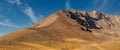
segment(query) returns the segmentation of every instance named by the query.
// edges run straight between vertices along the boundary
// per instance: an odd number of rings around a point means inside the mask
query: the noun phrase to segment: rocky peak
[[[56,22],[58,18],[62,18],[61,17],[64,19],[64,17],[68,17],[70,18],[68,19],[71,19],[75,21],[80,27],[82,30],[89,31],[91,32],[91,30],[96,29],[108,29],[119,28],[120,26],[120,22],[119,24],[120,20],[119,22],[120,18],[120,17],[111,16],[97,11],[95,10],[91,12],[83,11],[81,11],[72,9],[70,10],[65,10],[59,11],[55,13],[52,15],[51,15],[47,18],[41,22],[39,22],[33,26],[37,26],[35,25],[39,26],[39,24],[41,28],[41,25],[48,25],[46,26],[50,25],[50,24],[55,22],[55,20]],[[62,16],[63,16],[64,16],[63,18]],[[47,23],[48,22],[50,23]]]
[[[86,11],[84,11],[82,12],[84,16],[89,16],[88,12]]]
[[[84,11],[80,11],[72,9],[70,10],[66,10],[64,11],[68,13],[65,13],[69,16],[67,17],[71,17],[71,19],[75,20],[78,24],[86,28],[85,29],[85,30],[96,29],[106,29],[113,28],[115,24],[116,25],[120,25],[120,24],[114,23],[113,22],[113,21],[116,22],[119,20],[117,19],[116,21],[116,18],[120,18],[118,17],[111,16],[100,12],[99,12],[95,10],[91,12]],[[112,18],[114,20],[111,21]],[[113,17],[114,17],[115,18],[113,18]]]

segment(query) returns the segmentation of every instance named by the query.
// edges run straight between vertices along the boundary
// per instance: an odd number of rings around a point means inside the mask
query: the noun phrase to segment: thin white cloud
[[[100,10],[104,9],[108,2],[108,0],[101,0],[101,4],[98,8],[98,10]]]
[[[30,6],[26,6],[26,7],[23,11],[26,15],[30,17],[30,18],[35,24],[38,20],[37,17],[36,17],[34,12]]]
[[[9,3],[14,4],[20,5],[21,3],[21,1],[19,0],[7,0]]]
[[[27,24],[31,26],[34,24],[30,22]]]
[[[46,17],[43,15],[39,14],[39,16],[38,16],[40,20],[44,19]]]
[[[9,19],[4,19],[6,20],[0,21],[0,25],[10,27],[18,28],[18,26],[10,21]]]
[[[89,6],[89,10],[96,10],[96,8],[98,4],[100,1],[101,0],[92,0],[92,6]],[[87,8],[88,8],[88,7],[87,6]]]
[[[24,5],[23,6],[20,0],[7,0],[8,2],[12,4],[16,4],[22,9],[23,13],[25,13],[32,21],[32,22],[36,23],[38,20],[37,16],[35,16],[35,14],[33,10],[30,6],[26,5],[28,6]],[[9,9],[8,8],[8,10],[9,10]]]
[[[71,9],[70,0],[67,0],[65,4],[66,6],[67,11],[68,10]]]

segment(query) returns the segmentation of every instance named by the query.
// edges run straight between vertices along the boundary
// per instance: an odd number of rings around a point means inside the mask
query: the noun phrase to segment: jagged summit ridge
[[[62,10],[55,13],[51,15],[46,19],[42,20],[44,22],[39,22],[36,24],[32,26],[33,28],[33,26],[36,27],[36,25],[38,29],[38,26],[43,27],[39,25],[46,25],[47,24],[48,27],[50,24],[51,23],[55,23],[53,22],[57,21],[58,18],[61,18],[68,17],[75,21],[80,25],[82,30],[89,30],[90,32],[90,29],[108,29],[112,28],[110,29],[119,28],[120,27],[119,24],[120,26],[119,19],[120,17],[113,16],[109,15],[99,12],[98,12],[95,10],[91,12],[83,11],[81,11],[72,9],[70,10]],[[61,17],[61,13],[62,15],[65,17]],[[44,24],[45,22],[46,24]]]

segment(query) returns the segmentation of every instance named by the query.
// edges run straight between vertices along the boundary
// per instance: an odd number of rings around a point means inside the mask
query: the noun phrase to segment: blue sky
[[[26,28],[39,21],[49,15],[59,10],[74,9],[80,10],[84,11],[84,10],[89,12],[95,10],[109,14],[116,15],[120,15],[120,0],[0,0],[0,36],[2,36],[14,31],[24,28]]]

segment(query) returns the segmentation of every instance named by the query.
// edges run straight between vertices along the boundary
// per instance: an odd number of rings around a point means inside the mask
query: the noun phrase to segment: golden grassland
[[[75,38],[70,39],[72,38],[67,38],[69,39],[64,39],[64,42],[59,41],[55,41],[47,42],[48,41],[44,42],[37,43],[23,42],[8,42],[10,41],[2,42],[0,44],[0,50],[120,50],[120,40],[119,42],[120,39],[118,38],[114,40],[111,40],[100,43],[97,43],[89,41],[79,39]]]

